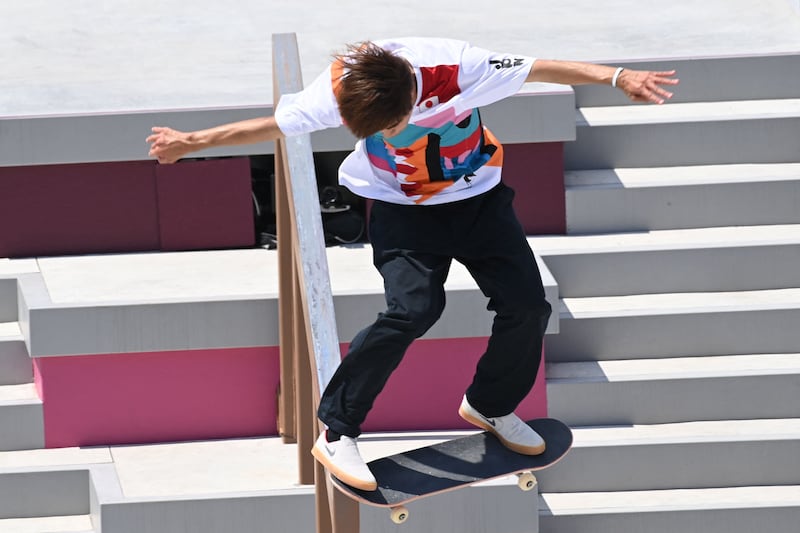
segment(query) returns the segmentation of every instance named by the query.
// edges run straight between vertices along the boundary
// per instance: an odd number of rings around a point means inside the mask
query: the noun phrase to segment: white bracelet
[[[624,69],[624,67],[618,67],[615,72],[612,78],[612,82],[611,83],[612,87],[616,88],[617,87],[617,83],[619,76]]]

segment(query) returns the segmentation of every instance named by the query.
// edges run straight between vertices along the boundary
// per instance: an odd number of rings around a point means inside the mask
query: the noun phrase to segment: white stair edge
[[[622,492],[586,493],[548,493],[540,495],[540,515],[557,516],[568,515],[616,514],[622,511],[651,512],[755,508],[800,507],[800,486],[764,486],[709,489],[692,489]]]
[[[726,121],[771,118],[787,118],[800,117],[800,98],[793,99],[759,100],[708,102],[674,103],[650,106],[612,106],[579,108],[576,112],[576,122],[578,126],[625,126],[645,124],[684,123],[692,123],[710,121]]]
[[[766,183],[780,181],[800,181],[800,163],[771,163],[764,164],[697,165],[693,166],[658,167],[648,168],[628,168],[585,170],[567,170],[564,174],[565,184],[568,190],[579,190],[583,188],[634,188],[749,183]]]
[[[0,276],[10,276],[12,277],[19,274],[38,272],[39,270],[37,259],[22,259],[0,258]]]
[[[547,379],[549,383],[598,381],[607,382],[620,382],[686,379],[699,379],[713,377],[733,377],[800,374],[800,354],[770,354],[762,355],[710,356],[648,359],[611,360],[584,362],[547,363]]]
[[[83,448],[73,447],[71,448],[60,448],[25,450],[0,452],[0,475],[5,468],[17,471],[28,469],[37,469],[59,467],[85,466],[97,464],[112,463],[112,458],[109,447],[89,447]]]
[[[42,403],[38,395],[35,384],[30,383],[26,384],[0,386],[0,405],[7,405],[30,404]]]
[[[561,318],[593,318],[631,316],[662,315],[759,310],[783,310],[800,309],[800,288],[752,291],[646,294],[623,296],[572,298],[562,298],[561,303]]]
[[[0,530],[4,533],[87,533],[93,531],[93,527],[90,515],[74,515],[70,516],[64,516],[24,518],[0,519]]]
[[[709,443],[740,442],[744,440],[756,440],[760,442],[790,440],[800,440],[800,419],[761,419],[757,420],[740,420],[732,421],[724,420],[645,425],[605,427],[573,427],[574,448],[584,448],[610,446],[658,445],[684,443]]]
[[[800,244],[800,224],[777,225],[737,226],[660,230],[640,232],[561,236],[548,236],[534,237],[529,239],[534,250],[545,259],[549,256],[562,254],[617,253],[682,249],[699,249]]]
[[[22,340],[23,338],[21,330],[18,322],[4,322],[0,324],[0,342],[7,340]]]

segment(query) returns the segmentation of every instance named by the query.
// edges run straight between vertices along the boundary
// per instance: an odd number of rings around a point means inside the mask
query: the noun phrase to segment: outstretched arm
[[[196,151],[223,146],[249,144],[269,141],[284,137],[273,117],[263,117],[222,125],[208,129],[190,132],[184,132],[165,127],[153,127],[151,135],[147,137],[146,142],[151,144],[149,155],[156,158],[161,163],[166,164],[173,163],[191,153]]]
[[[657,72],[635,70],[626,68],[617,73],[618,68],[590,63],[537,59],[531,69],[526,81],[531,82],[547,82],[571,85],[592,84],[604,84],[611,85],[615,81],[615,86],[621,90],[633,101],[663,104],[665,100],[672,97],[672,93],[663,87],[679,83],[674,70]]]

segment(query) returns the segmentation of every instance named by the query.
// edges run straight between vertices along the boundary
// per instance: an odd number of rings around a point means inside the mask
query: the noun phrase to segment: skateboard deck
[[[519,454],[508,449],[493,434],[482,432],[374,460],[367,464],[378,482],[378,489],[374,491],[365,491],[354,488],[331,476],[336,487],[347,496],[365,504],[393,509],[392,519],[397,522],[404,521],[407,514],[404,505],[417,499],[468,486],[479,482],[510,475],[528,473],[525,478],[521,478],[520,487],[527,491],[535,486],[535,479],[530,473],[553,465],[567,453],[572,444],[572,432],[566,425],[556,419],[539,419],[526,422],[545,439],[546,449],[543,454],[535,456]]]

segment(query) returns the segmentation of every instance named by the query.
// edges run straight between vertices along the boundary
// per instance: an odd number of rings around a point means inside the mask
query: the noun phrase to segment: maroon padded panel
[[[172,165],[157,165],[156,170],[158,198],[158,212],[162,251],[207,249],[252,246],[255,241],[252,192],[249,158],[231,158],[225,159],[180,162]]]
[[[514,206],[518,217],[528,235],[547,234],[566,234],[566,216],[563,155],[563,143],[559,142],[549,143],[511,144],[504,145],[504,161],[503,180],[516,191]]]
[[[157,222],[154,162],[93,163],[0,168],[0,257],[14,257],[154,250],[158,248],[159,240]]]

